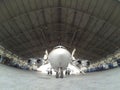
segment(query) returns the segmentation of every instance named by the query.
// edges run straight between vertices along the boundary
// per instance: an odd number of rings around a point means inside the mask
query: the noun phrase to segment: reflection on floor
[[[117,68],[105,71],[99,72],[89,73],[85,75],[71,75],[66,77],[62,79],[57,79],[53,76],[49,76],[45,74],[42,74],[39,72],[30,71],[22,70],[14,68],[0,64],[0,90],[67,90],[65,89],[72,90],[119,90],[120,82],[120,78],[119,80],[120,74],[120,68]]]

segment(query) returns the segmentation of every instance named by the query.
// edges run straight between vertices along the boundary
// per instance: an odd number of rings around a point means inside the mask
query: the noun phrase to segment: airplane
[[[71,53],[63,46],[59,45],[59,46],[54,47],[52,51],[48,54],[48,51],[46,50],[43,58],[33,59],[32,58],[28,60],[28,65],[32,66],[37,65],[35,66],[39,67],[43,65],[49,64],[49,62],[51,66],[52,67],[48,68],[47,73],[48,71],[48,75],[52,75],[52,68],[55,72],[56,76],[56,78],[63,78],[64,76],[63,70],[64,72],[65,70],[65,75],[70,75],[70,69],[68,69],[68,65],[70,64],[76,67],[78,68],[76,69],[81,69],[82,61],[83,60],[78,59],[77,60],[74,56],[76,49],[73,49],[72,53]]]
[[[63,78],[64,76],[63,72],[64,70],[67,70],[67,68],[69,63],[73,64],[73,65],[77,66],[81,64],[81,60],[74,59],[76,58],[74,56],[76,49],[73,50],[71,54],[64,46],[59,45],[59,46],[54,47],[52,51],[48,54],[48,52],[46,49],[45,54],[43,58],[43,59],[45,62],[46,63],[50,62],[50,63],[52,67],[56,73],[56,78]],[[67,75],[67,72],[68,72],[68,75],[69,75],[69,71],[68,71],[67,71],[66,71],[66,73]],[[74,61],[74,64],[73,63]]]

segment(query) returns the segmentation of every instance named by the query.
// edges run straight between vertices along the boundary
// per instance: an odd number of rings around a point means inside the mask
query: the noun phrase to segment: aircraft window
[[[62,48],[66,49],[64,48],[66,47],[61,46],[57,46],[53,49]]]

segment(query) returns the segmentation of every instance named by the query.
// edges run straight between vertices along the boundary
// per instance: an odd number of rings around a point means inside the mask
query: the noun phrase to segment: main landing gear
[[[52,75],[52,68],[48,68],[48,69],[47,72],[48,70],[48,75]]]

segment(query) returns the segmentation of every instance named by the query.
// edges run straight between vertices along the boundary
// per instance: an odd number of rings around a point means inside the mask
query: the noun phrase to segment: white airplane
[[[73,63],[71,62],[76,60],[74,56],[74,54],[76,50],[75,48],[72,53],[72,54],[63,46],[56,46],[48,55],[48,51],[46,49],[45,53],[44,58],[43,58],[45,62],[45,63],[50,62],[50,63],[52,67],[56,73],[56,78],[63,78],[64,74],[63,76],[63,71],[66,70],[67,70],[68,64],[71,63]]]
[[[52,74],[52,69],[54,70],[56,74],[56,78],[63,78],[64,76],[63,71],[65,70],[66,72],[65,73],[66,75],[70,75],[70,70],[68,69],[67,68],[69,64],[71,64],[76,67],[80,70],[81,69],[82,61],[79,59],[75,59],[74,55],[76,50],[75,48],[72,52],[71,54],[64,46],[57,46],[54,48],[53,49],[48,55],[48,51],[46,49],[44,57],[39,59],[34,59],[36,60],[32,59],[28,60],[28,64],[32,66],[37,65],[35,66],[39,67],[46,64],[50,63],[51,67],[49,68],[48,68],[47,72],[48,70],[48,74]]]

